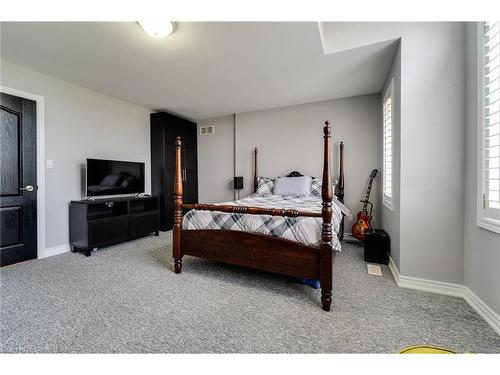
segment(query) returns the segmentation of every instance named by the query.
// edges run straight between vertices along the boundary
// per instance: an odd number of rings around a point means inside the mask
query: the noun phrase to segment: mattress
[[[320,244],[322,219],[313,217],[286,217],[266,215],[255,215],[235,213],[227,213],[216,211],[205,211],[192,209],[183,218],[182,227],[186,230],[219,229],[234,230],[273,236],[299,242],[303,244],[316,246]],[[295,197],[272,195],[258,195],[254,194],[236,201],[220,203],[226,205],[239,205],[269,208],[278,208],[293,209],[302,211],[321,212],[322,202],[320,197]],[[341,245],[337,236],[342,218],[342,213],[350,215],[349,210],[335,198],[332,203],[333,214],[332,219],[332,227],[334,234],[332,241],[332,248],[337,251],[341,251]]]

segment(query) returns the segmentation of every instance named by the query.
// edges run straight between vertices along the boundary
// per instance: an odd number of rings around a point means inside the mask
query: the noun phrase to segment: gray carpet
[[[153,236],[94,252],[90,258],[70,253],[1,269],[1,352],[163,352],[284,352],[288,353],[361,352],[394,353],[409,345],[426,344],[441,346],[460,352],[500,352],[500,338],[463,299],[398,288],[387,267],[383,266],[383,277],[367,275],[360,246],[345,244],[343,253],[336,257],[334,271],[334,303],[329,313],[320,310],[319,291],[292,282],[281,276],[185,257],[183,274],[174,274],[170,249],[171,233]]]

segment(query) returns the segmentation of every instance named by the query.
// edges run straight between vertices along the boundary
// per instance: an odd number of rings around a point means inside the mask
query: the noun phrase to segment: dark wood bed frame
[[[333,191],[331,167],[331,127],[327,120],[324,126],[324,155],[322,189],[322,213],[301,211],[290,209],[262,208],[257,207],[207,204],[183,204],[182,153],[182,142],[180,137],[176,137],[176,153],[174,197],[173,253],[175,273],[181,273],[183,254],[281,274],[289,276],[320,280],[322,309],[329,312],[332,301],[332,275],[334,252],[331,245],[332,235],[332,207]],[[267,235],[229,230],[182,230],[183,209],[188,210],[192,209],[256,215],[265,215],[291,217],[322,217],[321,242],[319,246],[310,246],[297,242]],[[338,189],[337,194],[339,200],[343,202],[344,192],[343,142],[340,146],[340,164]],[[257,186],[257,153],[255,149],[254,180],[255,189]],[[343,219],[339,233],[343,233]]]

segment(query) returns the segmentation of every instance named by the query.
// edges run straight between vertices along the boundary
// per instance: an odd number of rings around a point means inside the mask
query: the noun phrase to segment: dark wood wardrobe
[[[160,231],[172,230],[173,226],[173,197],[175,162],[175,139],[178,135],[182,138],[183,146],[183,170],[184,196],[184,203],[198,203],[198,197],[197,146],[197,124],[164,112],[151,114],[151,164],[152,186],[152,194],[159,197],[160,207]]]

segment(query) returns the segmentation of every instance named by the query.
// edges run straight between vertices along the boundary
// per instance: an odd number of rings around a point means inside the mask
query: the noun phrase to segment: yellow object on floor
[[[404,349],[399,352],[399,354],[456,354],[456,353],[450,350],[442,348],[425,345],[420,345],[416,346],[411,346]]]

